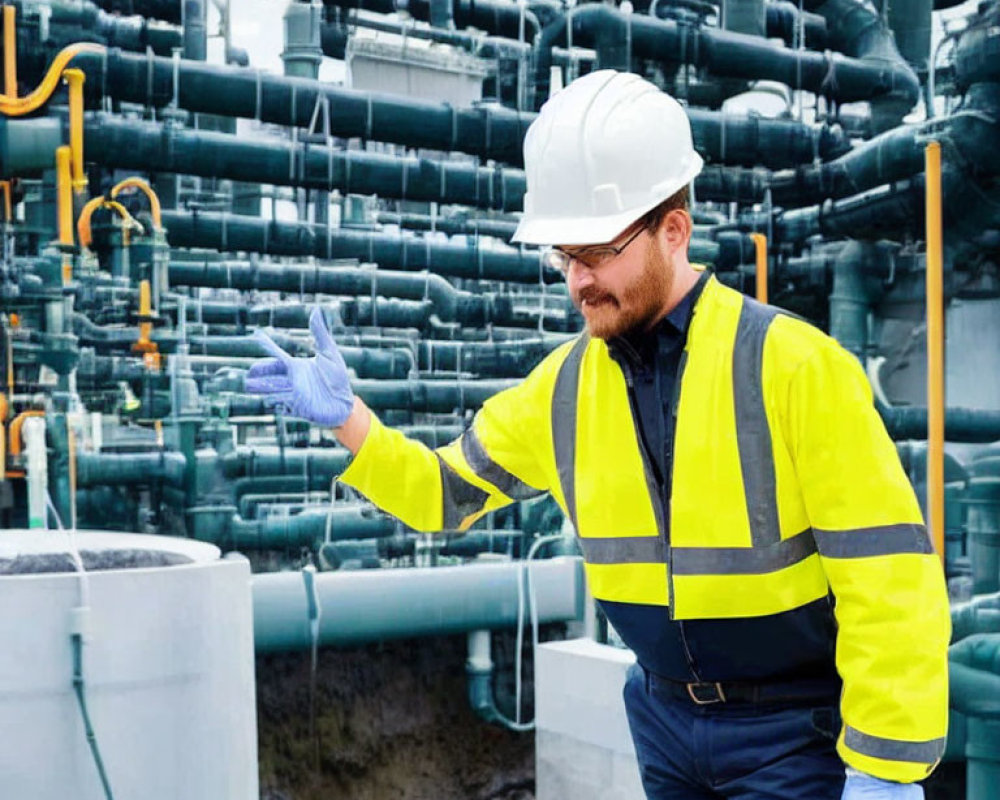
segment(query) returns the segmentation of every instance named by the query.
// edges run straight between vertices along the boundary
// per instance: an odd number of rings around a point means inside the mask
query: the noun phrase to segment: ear
[[[666,250],[672,253],[678,251],[686,254],[693,229],[691,215],[685,209],[673,209],[666,214],[660,224],[657,234]]]

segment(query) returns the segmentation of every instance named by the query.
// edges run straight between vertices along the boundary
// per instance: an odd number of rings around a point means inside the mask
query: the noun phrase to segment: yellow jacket
[[[366,441],[341,479],[417,530],[465,529],[481,516],[512,501],[550,491],[577,528],[591,592],[600,600],[669,606],[673,619],[764,617],[795,609],[833,592],[837,625],[836,661],[843,683],[838,751],[847,764],[877,777],[906,782],[927,777],[943,752],[947,723],[947,646],[951,624],[942,567],[930,544],[915,496],[873,404],[869,384],[857,361],[832,339],[806,323],[741,295],[711,278],[695,306],[678,382],[669,546],[663,538],[658,499],[641,452],[623,373],[603,341],[583,336],[556,349],[522,383],[489,399],[460,440],[433,451],[374,420]]]

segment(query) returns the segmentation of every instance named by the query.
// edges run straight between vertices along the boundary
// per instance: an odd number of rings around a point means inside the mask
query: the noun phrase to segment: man
[[[551,353],[521,384],[488,400],[461,439],[435,452],[384,426],[351,391],[345,366],[317,310],[311,320],[319,354],[313,360],[293,359],[262,335],[261,342],[277,358],[251,368],[247,389],[267,393],[299,415],[330,426],[356,457],[341,479],[417,530],[464,529],[485,513],[513,501],[550,491],[576,527],[592,593],[638,661],[626,681],[625,702],[645,790],[650,799],[909,800],[923,796],[915,782],[929,774],[942,754],[947,724],[948,604],[941,567],[930,544],[917,503],[879,418],[861,366],[831,339],[804,322],[745,297],[688,264],[691,227],[686,188],[701,168],[686,116],[677,102],[637,76],[601,70],[577,80],[546,103],[524,140],[528,192],[517,240],[555,247],[545,257],[565,273],[571,297],[584,316],[587,332]]]

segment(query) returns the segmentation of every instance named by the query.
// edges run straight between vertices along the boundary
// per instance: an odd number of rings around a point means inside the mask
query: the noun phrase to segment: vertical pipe
[[[73,68],[64,70],[62,74],[69,87],[69,116],[70,146],[72,158],[72,183],[74,192],[80,193],[86,188],[87,182],[84,172],[83,144],[84,140],[83,131],[84,108],[83,103],[83,87],[85,76],[82,70]]]
[[[57,148],[56,153],[56,171],[59,243],[64,249],[62,256],[62,277],[64,285],[70,282],[72,275],[72,266],[71,257],[68,251],[74,245],[73,226],[73,205],[71,171],[70,165],[71,157],[71,148],[65,145]]]
[[[755,276],[756,280],[756,299],[760,302],[766,304],[768,301],[768,282],[767,247],[767,238],[762,234],[754,232],[751,236],[755,246],[756,262]]]
[[[28,506],[29,528],[47,528],[46,501],[48,486],[47,452],[45,438],[45,419],[33,416],[25,419],[23,433],[27,448],[27,465]]]
[[[16,47],[16,8],[12,5],[4,5],[3,10],[4,60],[4,92],[5,96],[12,99],[17,97],[17,70]]]
[[[928,457],[927,462],[928,514],[933,540],[940,556],[944,559],[944,369],[943,270],[941,196],[941,154],[939,142],[929,142],[925,150],[926,188],[926,292],[927,314],[928,390]]]

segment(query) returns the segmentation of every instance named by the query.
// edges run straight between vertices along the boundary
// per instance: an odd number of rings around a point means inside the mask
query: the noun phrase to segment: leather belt
[[[803,703],[814,702],[835,703],[839,698],[840,682],[819,679],[777,682],[684,682],[669,680],[644,669],[648,690],[659,695],[690,702],[696,705],[755,703]]]

